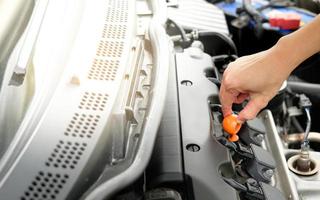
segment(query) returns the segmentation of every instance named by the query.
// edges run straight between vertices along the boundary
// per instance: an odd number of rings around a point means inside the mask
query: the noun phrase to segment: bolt
[[[263,172],[263,176],[268,179],[269,179],[273,176],[274,172],[272,169],[269,169]]]
[[[257,181],[251,178],[247,179],[247,182],[249,185],[257,187],[258,185]]]
[[[264,135],[262,134],[258,134],[255,136],[255,140],[259,143],[261,143],[263,141],[264,137]]]
[[[200,150],[200,146],[199,146],[196,144],[188,144],[186,147],[187,150],[193,152],[198,152]]]
[[[204,46],[202,42],[195,40],[197,41],[194,41],[191,45],[191,47],[197,48],[201,50],[202,51],[204,51]]]

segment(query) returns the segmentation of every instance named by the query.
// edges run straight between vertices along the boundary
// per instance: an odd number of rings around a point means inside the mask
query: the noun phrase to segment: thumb
[[[238,120],[240,121],[244,121],[252,119],[256,117],[256,116],[260,111],[262,109],[266,107],[268,103],[268,101],[266,97],[259,95],[261,96],[255,96],[251,97],[251,98],[248,103],[242,110],[239,114],[238,116]]]

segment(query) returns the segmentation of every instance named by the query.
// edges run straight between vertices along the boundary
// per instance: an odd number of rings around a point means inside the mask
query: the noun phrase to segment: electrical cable
[[[224,34],[218,32],[208,31],[198,31],[199,38],[200,37],[213,36],[218,38],[225,42],[233,51],[233,53],[237,55],[238,54],[237,49],[235,44],[232,40],[231,38]]]
[[[301,125],[295,116],[292,116],[291,119],[292,125],[296,128],[298,132],[304,132],[304,131]]]
[[[174,21],[172,19],[168,18],[167,21],[167,23],[172,24],[176,27],[179,32],[181,36],[181,38],[184,44],[189,43],[190,39],[188,38],[186,33],[184,29],[178,24]]]
[[[309,146],[309,142],[308,137],[310,132],[311,126],[311,119],[310,110],[309,108],[305,108],[305,112],[307,117],[307,123],[304,137],[302,145],[302,148],[308,148]]]

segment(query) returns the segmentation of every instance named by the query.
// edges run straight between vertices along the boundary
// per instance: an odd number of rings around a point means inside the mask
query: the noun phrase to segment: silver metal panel
[[[225,34],[229,34],[229,33],[225,17],[223,11],[217,7],[209,3],[204,0],[178,0],[178,7],[168,7],[168,16],[183,27],[187,29],[194,29],[212,31],[221,33]]]
[[[0,183],[0,198],[13,200],[18,199],[24,200],[33,199],[43,200],[48,199],[65,199],[70,196],[69,192],[76,185],[79,178],[83,178],[83,174],[86,166],[98,160],[98,155],[94,153],[101,143],[108,143],[104,140],[108,137],[107,123],[110,119],[111,113],[118,96],[124,75],[130,65],[131,48],[134,43],[135,8],[135,2],[128,0],[89,0],[80,2],[87,5],[81,16],[81,22],[77,35],[70,41],[74,42],[71,50],[63,60],[64,65],[55,67],[57,71],[62,69],[62,73],[56,77],[58,81],[54,88],[47,88],[53,97],[47,102],[45,111],[24,119],[30,122],[35,118],[41,119],[33,129],[26,130],[25,134],[32,135],[9,171]],[[39,60],[43,59],[42,48],[50,43],[45,36],[59,34],[59,27],[54,27],[56,32],[49,32],[52,27],[44,26],[40,32],[35,49],[35,55],[32,59],[36,69],[34,74],[45,76],[51,76],[38,68],[47,66],[39,66]],[[52,18],[54,13],[60,7],[62,15],[68,18],[68,9],[72,7],[72,2],[58,1],[51,1],[48,6],[44,22],[48,25],[48,18],[57,21],[61,19],[56,14],[56,19]],[[56,43],[51,54],[55,55],[59,50],[59,43]],[[36,87],[40,87],[42,83],[36,81]],[[59,25],[50,23],[51,26]]]

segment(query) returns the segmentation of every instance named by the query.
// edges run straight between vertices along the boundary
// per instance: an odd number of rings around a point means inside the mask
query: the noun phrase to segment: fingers
[[[249,97],[249,94],[247,93],[241,93],[236,97],[236,101],[235,99],[234,103],[239,104],[240,104]]]
[[[256,116],[260,111],[262,109],[267,106],[268,100],[264,97],[262,96],[252,97],[251,99],[242,111],[239,113],[238,118],[239,121],[244,121],[252,119],[256,117]]]
[[[235,91],[226,90],[224,85],[222,83],[220,90],[220,100],[222,108],[223,116],[225,117],[233,113],[232,110],[232,105],[236,99],[236,98],[238,95],[239,94]]]

